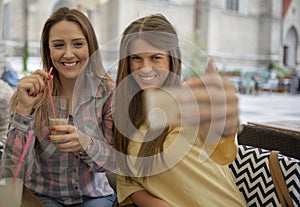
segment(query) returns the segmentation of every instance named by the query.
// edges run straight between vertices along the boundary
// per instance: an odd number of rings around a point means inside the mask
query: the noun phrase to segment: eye
[[[54,43],[52,46],[57,49],[60,49],[64,47],[64,44],[62,43]]]
[[[139,56],[133,55],[131,57],[130,55],[130,60],[135,61],[140,61],[141,59]]]
[[[83,47],[84,43],[85,42],[76,42],[73,44],[75,48],[79,48]]]
[[[153,62],[154,61],[157,61],[163,58],[161,55],[156,55],[152,57]]]
[[[159,56],[155,56],[154,59],[161,59],[163,58]]]

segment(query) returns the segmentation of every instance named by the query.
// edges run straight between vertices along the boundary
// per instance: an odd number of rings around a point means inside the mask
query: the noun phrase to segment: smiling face
[[[50,55],[52,62],[54,66],[58,71],[60,80],[63,82],[68,80],[72,80],[76,79],[80,71],[89,58],[89,50],[87,41],[82,31],[82,30],[78,24],[70,21],[63,20],[53,25],[49,33],[49,41]]]
[[[154,47],[145,41],[141,39],[137,39],[132,42],[130,49],[130,54],[129,58],[130,70],[134,78],[141,88],[143,89],[162,86],[164,82],[167,78],[170,70],[170,61],[169,56],[165,50],[159,49]]]

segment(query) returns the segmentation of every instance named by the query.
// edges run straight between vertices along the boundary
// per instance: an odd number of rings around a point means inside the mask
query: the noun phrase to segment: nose
[[[71,48],[73,47],[67,46],[65,50],[64,57],[68,59],[69,59],[74,57],[73,49]]]
[[[144,71],[142,72],[146,72],[144,73],[149,72],[151,71],[153,66],[151,62],[152,61],[144,60],[143,60],[141,64],[141,65],[140,69]]]
[[[152,66],[147,66],[149,67],[144,67],[140,68],[140,71],[146,74],[147,73],[151,72],[152,70]]]

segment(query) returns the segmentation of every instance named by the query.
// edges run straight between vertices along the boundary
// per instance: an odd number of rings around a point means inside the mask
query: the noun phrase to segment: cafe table
[[[250,124],[263,127],[272,129],[290,133],[299,134],[300,137],[300,120],[282,120],[284,121],[280,121],[262,122],[248,122],[248,124]]]
[[[256,121],[258,122],[249,122],[246,124],[242,124],[239,131],[237,138],[237,143],[243,145],[247,145],[270,150],[278,150],[282,154],[298,159],[300,159],[300,120],[277,120],[279,121],[262,122]]]

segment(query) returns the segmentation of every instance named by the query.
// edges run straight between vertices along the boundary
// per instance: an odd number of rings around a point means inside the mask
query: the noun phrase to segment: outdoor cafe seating
[[[246,201],[248,206],[300,206],[300,125],[300,121],[285,121],[266,122],[250,122],[241,125],[237,138],[239,150],[235,161],[229,165],[238,188],[242,193]],[[270,162],[275,152],[278,169],[274,174],[274,162]]]

